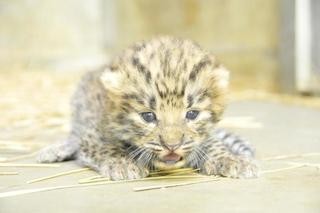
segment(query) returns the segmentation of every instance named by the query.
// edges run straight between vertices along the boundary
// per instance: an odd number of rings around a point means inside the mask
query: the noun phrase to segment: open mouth
[[[175,164],[183,159],[183,157],[173,152],[172,153],[168,153],[170,154],[164,156],[161,160],[163,162],[170,165]]]

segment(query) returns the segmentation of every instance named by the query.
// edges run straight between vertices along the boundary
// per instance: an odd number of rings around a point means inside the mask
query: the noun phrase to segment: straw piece
[[[181,168],[179,169],[165,170],[155,171],[150,173],[150,175],[168,174],[173,174],[179,172],[179,173],[183,172],[198,171],[198,169],[186,168]]]
[[[316,156],[320,156],[320,153],[306,153],[302,154],[288,155],[273,156],[269,157],[268,157],[261,159],[264,161],[275,160],[279,160],[291,158],[300,158],[305,157]]]
[[[14,143],[10,144],[1,144],[0,142],[0,149],[3,150],[1,149],[7,150],[5,149],[12,150],[20,150],[18,151],[23,150],[23,151],[25,150],[29,150],[31,146],[24,144],[18,144]]]
[[[152,177],[154,177],[153,175],[157,175],[156,177],[158,177],[158,175],[163,175],[166,174],[166,176],[184,175],[185,174],[193,174],[193,172],[197,171],[200,169],[185,168],[181,168],[183,169],[178,169],[162,171],[157,171],[150,173],[150,175],[151,177],[146,178],[149,179]],[[105,181],[110,179],[104,177],[100,175],[96,175],[86,178],[81,179],[77,182],[81,183],[96,182],[101,181]]]
[[[0,162],[4,162],[7,161],[8,158],[2,157],[0,157]]]
[[[54,187],[49,187],[37,188],[31,189],[17,190],[6,192],[4,192],[0,193],[0,198],[9,197],[20,195],[29,194],[39,192],[51,191],[55,190],[73,188],[77,188],[89,186],[103,185],[105,184],[112,183],[114,182],[110,181],[108,182],[104,182],[85,184],[80,184],[66,185]]]
[[[198,175],[198,173],[195,173],[201,169],[194,169],[189,171],[185,171],[177,172],[179,171],[172,173],[171,173],[166,176],[179,175],[184,175],[191,174]]]
[[[37,167],[52,168],[56,168],[61,166],[57,164],[25,164],[19,163],[21,164],[17,163],[0,163],[0,167]]]
[[[44,177],[35,179],[28,181],[27,180],[27,184],[29,184],[42,181],[58,177],[72,174],[90,170],[90,168],[83,168],[79,169],[76,169],[65,172],[58,173],[54,175]]]
[[[121,181],[124,182],[135,182],[151,180],[170,179],[176,179],[193,178],[207,178],[207,176],[197,175],[178,175],[176,176],[164,176],[150,177],[138,179],[126,180]],[[88,181],[83,181],[83,179],[78,181],[78,183],[82,184],[85,183],[91,183],[105,181],[111,180],[108,178],[96,178],[98,179],[86,180]]]
[[[0,152],[3,153],[9,153],[16,154],[21,153],[19,154],[23,153],[27,153],[33,150],[29,147],[14,147],[4,146],[0,146]]]
[[[300,166],[309,167],[314,167],[320,169],[320,164],[308,163],[293,162],[287,162],[288,164],[293,165],[299,166],[300,164]]]
[[[1,140],[0,138],[0,146],[24,146],[22,147],[28,146],[26,147],[34,146],[36,145],[37,146],[42,144],[39,142],[35,142],[22,140],[18,141],[12,140]]]
[[[157,185],[144,187],[139,187],[133,188],[133,191],[137,192],[142,191],[158,189],[161,189],[175,187],[181,186],[192,185],[196,184],[209,182],[216,181],[220,180],[220,178],[216,178],[212,179],[209,179],[198,181],[187,182],[174,184]]]
[[[94,183],[75,184],[71,185],[66,185],[54,187],[47,187],[31,189],[20,190],[16,190],[7,192],[4,192],[0,193],[0,198],[17,196],[20,195],[29,194],[39,192],[51,191],[55,190],[73,188],[77,188],[91,186],[103,185],[110,184],[122,183],[135,181],[139,180],[143,180],[141,179],[138,179],[134,180],[114,181],[106,181]],[[214,178],[216,179],[212,179],[201,181],[197,181],[178,184],[175,184],[177,186],[189,185],[194,184],[207,182],[219,180],[218,178]],[[174,186],[170,186],[164,185],[166,186],[161,186],[161,188],[168,187],[172,187]],[[169,184],[172,185],[174,185],[173,184]]]
[[[9,162],[23,159],[35,156],[37,153],[38,152],[34,152],[32,153],[23,155],[15,156],[17,157],[5,158],[0,158],[0,163],[3,162]]]
[[[104,177],[100,175],[94,175],[96,176],[92,176],[85,178],[81,179],[77,182],[87,182],[91,180],[102,178]]]
[[[109,178],[103,177],[98,177],[96,178],[91,179],[87,178],[86,178],[78,180],[78,183],[81,184],[92,183],[96,182],[111,181]]]
[[[16,172],[2,171],[1,172],[0,170],[0,175],[17,175],[20,173]]]
[[[261,171],[260,174],[264,174],[273,173],[284,171],[303,167],[305,166],[300,164],[299,165],[295,165],[288,167],[277,169],[269,170]]]

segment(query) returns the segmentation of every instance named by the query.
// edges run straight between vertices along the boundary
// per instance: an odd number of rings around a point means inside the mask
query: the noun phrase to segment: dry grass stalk
[[[200,170],[198,169],[186,168],[182,168],[180,169],[167,170],[159,171],[155,171],[150,173],[151,176],[156,175],[167,175],[181,173],[185,174],[188,173],[194,172]]]
[[[18,172],[6,171],[0,171],[0,175],[18,175],[19,173]]]
[[[81,184],[92,183],[97,182],[112,181],[108,178],[102,177],[96,177],[98,178],[88,179],[82,179],[78,180],[78,183]]]
[[[260,174],[266,174],[279,172],[289,170],[300,168],[305,166],[302,164],[298,164],[300,165],[295,165],[288,167],[276,169],[270,170],[265,170],[260,172]]]
[[[4,162],[7,161],[8,158],[2,157],[0,157],[0,162]]]
[[[43,143],[30,141],[20,140],[0,140],[0,146],[29,146],[27,147],[32,146],[38,146],[42,144]]]
[[[38,152],[34,152],[32,153],[23,155],[15,156],[17,157],[6,158],[0,159],[0,163],[3,162],[9,162],[23,159],[31,157],[34,157],[37,153]]]
[[[0,152],[8,152],[13,153],[15,152],[20,153],[22,152],[27,153],[33,150],[37,149],[42,145],[39,143],[35,143],[27,141],[23,142],[5,141],[0,141]]]
[[[31,147],[31,145],[19,143],[1,143],[0,141],[0,149],[10,148],[15,149],[15,148],[20,149],[26,149]]]
[[[191,174],[195,175],[199,175],[199,173],[196,173],[201,169],[193,169],[189,171],[180,171],[182,172],[176,171],[177,172],[167,174],[167,176],[171,176],[174,175],[172,176],[179,175],[191,175]]]
[[[173,176],[166,175],[168,176],[162,176],[150,177],[138,179],[127,180],[117,181],[112,181],[108,178],[99,178],[88,180],[83,180],[83,179],[78,181],[78,183],[83,184],[99,182],[103,182],[107,181],[114,182],[134,182],[143,181],[152,180],[156,180],[167,179],[165,180],[173,179],[177,179],[194,178],[207,178],[207,176],[197,175],[181,175]]]
[[[288,164],[293,165],[299,166],[300,165],[302,167],[314,167],[318,169],[320,169],[320,164],[308,163],[293,162],[287,162]]]
[[[17,190],[6,192],[4,192],[0,193],[0,198],[16,196],[21,195],[34,193],[38,192],[51,191],[55,190],[73,188],[77,188],[91,186],[102,185],[106,184],[106,182],[101,182],[97,183],[80,184],[66,185],[53,187],[49,187],[37,188],[31,189]],[[112,181],[108,181],[107,183],[112,183]]]
[[[76,169],[65,172],[58,173],[54,175],[44,177],[35,179],[28,181],[26,182],[29,184],[42,181],[55,178],[58,177],[59,177],[72,174],[90,170],[90,168],[82,168],[80,169]]]
[[[0,145],[0,152],[3,153],[17,154],[21,154],[22,152],[22,154],[27,153],[33,150],[29,147],[8,147],[10,146],[2,147]]]
[[[134,188],[134,191],[144,191],[149,190],[166,188],[182,186],[195,184],[199,183],[208,182],[215,180],[219,180],[222,178],[215,177],[214,178],[209,180],[205,180],[189,182],[175,184],[159,185],[154,186],[142,187]],[[295,165],[288,167],[278,169],[261,171],[261,174],[266,174],[279,172],[289,170],[300,168],[306,166],[313,166],[319,168],[320,168],[320,165],[318,164],[300,163],[294,163]],[[163,176],[166,177],[171,177],[169,176]],[[148,179],[147,177],[146,179]]]
[[[105,180],[102,182],[100,176],[93,176],[86,179],[93,180],[97,179],[100,180],[99,182],[89,182],[80,184],[68,185],[53,187],[48,187],[32,189],[20,190],[6,192],[0,193],[0,198],[6,197],[10,197],[19,195],[28,194],[39,192],[58,190],[60,189],[77,188],[91,186],[103,185],[108,184],[122,183],[138,181],[152,180],[165,179],[174,179],[179,178],[177,179],[203,177],[208,179],[197,181],[185,182],[181,183],[173,184],[160,185],[144,187],[139,187],[132,189],[135,191],[143,191],[157,189],[175,187],[190,185],[208,182],[221,180],[223,178],[218,178],[216,177],[212,178],[205,176],[196,175],[188,176],[184,176],[180,175],[178,176],[166,176],[152,177],[132,180],[114,181]],[[265,170],[260,173],[263,174],[279,172],[303,167],[304,165],[294,165],[289,167],[271,170]]]
[[[147,178],[143,179],[128,180],[114,181],[105,181],[90,183],[75,184],[71,185],[67,185],[52,187],[37,188],[33,189],[18,190],[0,193],[0,198],[16,196],[21,195],[34,193],[38,192],[51,191],[55,190],[73,188],[77,188],[91,186],[104,185],[109,184],[124,183],[128,182],[141,181],[150,180],[150,178]],[[196,181],[192,182],[182,183],[179,185],[189,185],[199,183],[208,182],[212,181],[219,180],[218,178],[213,178],[215,179],[211,179],[203,181]],[[151,180],[160,179],[172,179],[172,176],[168,177],[162,176],[164,177],[155,177]],[[183,176],[179,176],[179,178],[184,178]],[[199,176],[192,176],[193,178]]]
[[[180,169],[176,169],[164,171],[158,171],[152,172],[151,171],[149,179],[151,177],[157,177],[163,175],[169,176],[176,175],[185,175],[189,174],[189,175],[194,173],[195,172],[199,170],[199,169],[186,168],[182,168]],[[87,177],[89,178],[84,178],[79,180],[79,183],[95,182],[102,181],[106,181],[110,179],[104,177],[100,175],[94,175],[96,176]]]
[[[42,168],[40,167],[49,168],[56,168],[61,166],[57,164],[31,164],[15,163],[0,163],[0,167],[35,167],[35,168],[39,167]]]
[[[79,182],[85,182],[96,179],[103,178],[103,176],[99,175],[94,175],[96,176],[93,176],[86,178],[81,179],[77,182],[81,183]]]
[[[273,160],[279,160],[293,158],[300,158],[307,157],[316,156],[320,156],[320,153],[306,153],[302,154],[288,155],[283,155],[277,156],[267,157],[260,160],[266,161]]]
[[[175,187],[190,185],[192,185],[196,184],[209,182],[221,180],[221,178],[211,178],[209,179],[197,181],[188,182],[172,184],[157,185],[144,187],[137,187],[132,190],[136,192],[141,191],[152,190],[157,189],[161,189]]]

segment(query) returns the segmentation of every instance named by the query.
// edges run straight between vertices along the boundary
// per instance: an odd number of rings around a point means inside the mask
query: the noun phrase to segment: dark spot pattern
[[[157,135],[167,138],[173,133],[164,131],[159,127],[170,125],[181,125],[184,137],[190,142],[186,148],[185,166],[197,168],[207,174],[219,174],[214,165],[209,167],[209,171],[204,168],[205,162],[216,162],[220,165],[226,157],[234,157],[228,148],[220,142],[210,138],[209,135],[216,121],[220,118],[224,108],[224,101],[221,97],[222,92],[209,81],[215,78],[210,72],[203,72],[209,65],[212,70],[218,65],[208,52],[202,50],[199,46],[188,40],[176,39],[165,37],[146,42],[141,42],[133,46],[112,60],[109,66],[109,71],[118,71],[122,80],[117,90],[108,90],[108,85],[101,83],[101,75],[105,70],[88,73],[81,82],[73,99],[73,113],[71,137],[75,144],[75,151],[82,164],[96,170],[101,174],[113,180],[141,178],[146,177],[151,169],[158,169],[154,163],[159,156],[152,152],[146,154],[146,150],[142,149],[147,142],[154,143],[153,146],[161,146]],[[185,118],[180,116],[180,112],[208,99],[212,102],[205,109],[211,112],[211,117],[205,120],[201,119],[188,122]],[[161,119],[154,123],[141,122],[141,117],[131,116],[135,113],[140,113],[149,108]],[[239,147],[240,141],[236,140],[233,147]],[[198,152],[194,151],[194,145],[200,146]],[[133,157],[132,152],[137,152]],[[242,150],[246,150],[245,146]]]
[[[149,84],[151,79],[151,74],[149,69],[148,71],[148,68],[140,62],[140,61],[137,57],[133,57],[132,60],[133,67],[134,65],[140,73],[144,75],[146,82],[147,83]]]
[[[189,80],[191,81],[195,81],[197,76],[200,72],[201,71],[207,66],[211,64],[211,62],[209,58],[207,57],[204,58],[199,61],[201,62],[199,62],[193,66],[192,70],[189,76]]]

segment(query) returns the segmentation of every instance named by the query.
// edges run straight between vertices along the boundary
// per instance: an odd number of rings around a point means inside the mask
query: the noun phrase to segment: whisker
[[[149,144],[145,145],[145,147],[151,149],[155,151],[162,151],[164,149],[160,149],[150,146],[146,146]]]
[[[149,153],[145,151],[144,151],[142,155],[140,155],[144,157],[140,159],[142,160],[142,166],[145,167],[147,163],[147,159],[149,155]]]
[[[153,145],[159,147],[161,147],[161,145],[155,142],[149,142],[145,144],[148,145]]]
[[[195,142],[192,140],[189,141],[185,142],[184,141],[183,145],[187,145]]]
[[[204,159],[205,160],[209,159],[210,158],[201,148],[197,147],[196,146],[197,151],[198,151],[203,155],[201,155]]]
[[[200,165],[201,160],[202,162],[203,157],[199,151],[197,148],[195,153],[196,155],[196,163],[198,169]]]
[[[189,147],[184,147],[181,149],[185,150],[189,150],[193,148],[192,146],[187,146]]]
[[[152,157],[152,153],[150,151],[147,159],[146,161],[147,161],[146,167],[148,164],[148,168],[151,161]]]
[[[190,153],[187,159],[187,160],[192,167],[197,168],[198,168],[199,160],[198,154],[196,150],[194,150],[194,151]]]
[[[150,153],[147,149],[143,148],[143,151],[139,157],[138,160],[141,161],[142,166],[144,167],[146,166],[148,162],[148,158],[149,154]]]
[[[140,154],[144,151],[143,148],[136,148],[135,150],[129,153],[129,159],[132,160],[134,159]]]
[[[189,163],[190,164],[194,167],[196,168],[200,168],[200,164],[201,165],[203,161],[207,160],[209,157],[200,147],[196,146],[195,146],[193,150],[189,155],[188,159]]]

